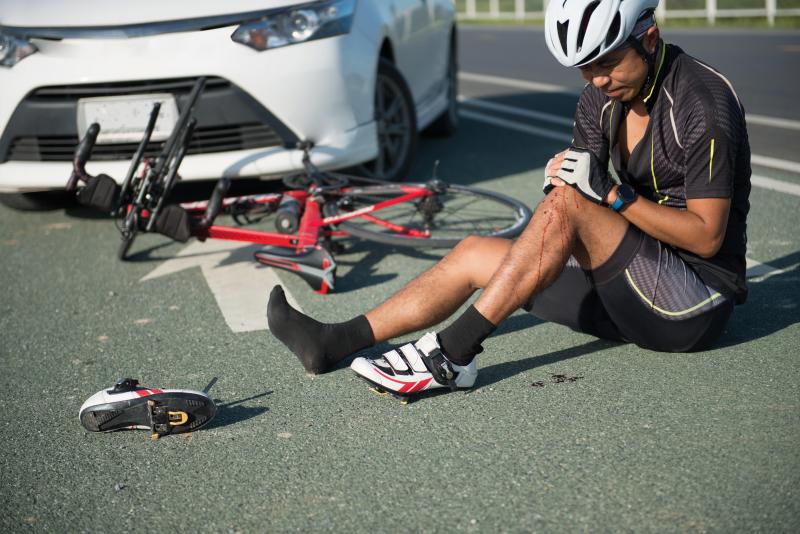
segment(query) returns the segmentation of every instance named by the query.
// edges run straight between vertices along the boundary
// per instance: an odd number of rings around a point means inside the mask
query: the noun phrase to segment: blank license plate
[[[175,99],[172,94],[150,94],[146,95],[130,95],[115,97],[103,97],[79,99],[77,111],[77,121],[79,137],[83,137],[89,125],[96,122],[101,126],[97,144],[124,143],[139,142],[142,138],[151,112],[155,103],[160,101],[161,107],[151,139],[155,141],[161,141],[168,138],[177,120],[178,111]]]

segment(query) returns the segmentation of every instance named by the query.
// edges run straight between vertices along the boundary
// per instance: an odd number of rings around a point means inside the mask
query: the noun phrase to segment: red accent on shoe
[[[398,380],[387,375],[375,367],[375,371],[385,378],[392,381],[402,385],[398,392],[399,393],[410,393],[418,391],[425,387],[432,379],[432,377],[423,380],[417,381],[408,381]]]
[[[143,397],[152,395],[162,393],[163,391],[159,389],[146,389],[144,390],[136,390],[135,392],[139,397]]]

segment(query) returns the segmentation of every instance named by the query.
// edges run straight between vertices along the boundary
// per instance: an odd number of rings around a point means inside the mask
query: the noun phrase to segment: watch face
[[[636,193],[634,189],[628,184],[623,184],[618,187],[617,192],[618,197],[621,199],[623,203],[629,203],[636,199]]]

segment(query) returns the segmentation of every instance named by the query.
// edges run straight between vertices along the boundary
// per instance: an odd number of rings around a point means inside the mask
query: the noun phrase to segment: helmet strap
[[[642,96],[648,93],[655,79],[655,68],[656,58],[659,48],[658,44],[655,51],[651,53],[646,50],[640,40],[632,36],[634,35],[629,35],[626,40],[626,41],[642,58],[648,66],[648,74],[637,96],[638,97]]]

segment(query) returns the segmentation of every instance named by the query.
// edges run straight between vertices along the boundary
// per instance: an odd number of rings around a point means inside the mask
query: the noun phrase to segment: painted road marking
[[[572,142],[572,136],[566,133],[538,127],[524,123],[501,118],[474,111],[468,110],[462,108],[459,112],[460,115],[466,118],[525,133],[568,143]],[[797,196],[800,196],[800,185],[755,175],[751,177],[751,185],[758,187],[783,192]],[[465,103],[471,104],[474,99],[465,99]],[[753,163],[756,163],[756,156],[752,156]],[[798,164],[797,172],[800,172],[800,164]],[[505,107],[514,107],[512,106],[502,106]]]
[[[488,110],[512,114],[565,126],[572,128],[574,120],[565,117],[548,113],[525,109],[484,100],[477,98],[471,98],[459,95],[458,99],[462,103],[475,107],[482,108]]]
[[[191,268],[200,267],[203,275],[227,324],[233,332],[248,332],[268,329],[266,318],[266,307],[268,294],[275,285],[281,284],[281,280],[272,268],[265,268],[253,260],[253,252],[263,249],[263,246],[223,240],[209,240],[205,242],[194,241],[181,250],[175,257],[166,261],[142,278],[140,282],[146,281],[176,273]],[[302,311],[294,296],[284,287],[287,299],[293,306]]]
[[[800,196],[800,185],[783,181],[757,175],[753,175],[751,178],[751,184],[759,187],[772,190],[791,194],[796,196]]]
[[[800,173],[800,163],[786,160],[753,154],[751,154],[751,163],[758,165],[796,173]]]
[[[749,258],[746,258],[746,266],[747,270],[746,274],[747,278],[758,278],[758,281],[786,272],[791,269],[779,269],[769,265],[758,262]]]
[[[800,130],[800,121],[778,118],[755,114],[747,113],[746,117],[747,123],[794,130]]]
[[[540,92],[556,92],[578,96],[582,91],[565,86],[504,77],[465,72],[460,72],[458,78],[468,81],[497,85],[508,87],[527,89]],[[800,131],[800,121],[774,117],[757,114],[747,113],[747,120],[748,123]]]
[[[563,93],[573,95],[579,95],[581,91],[569,88],[565,86],[517,79],[474,73],[463,72],[459,72],[459,78],[462,80],[503,86],[508,87],[526,89],[541,92],[552,92]]]
[[[473,73],[459,73],[460,78],[464,80],[510,87],[527,89],[540,92],[559,92],[576,96],[580,93],[565,86],[556,85]],[[514,106],[498,104],[478,98],[469,98],[461,96],[462,101],[466,104],[487,109],[492,109],[513,115],[530,118],[538,118],[530,113],[538,114],[542,112],[535,112]],[[751,163],[758,165],[796,173],[800,173],[800,163],[756,154],[751,154]],[[800,130],[800,121],[748,114],[746,120],[750,123]],[[555,119],[568,122],[570,127],[574,119],[550,114],[542,113],[543,117],[537,117],[541,120],[555,123]],[[565,124],[563,121],[557,124]]]
[[[459,114],[463,117],[517,131],[568,143],[573,139],[571,135],[551,130],[496,117],[477,112],[460,109]]]

